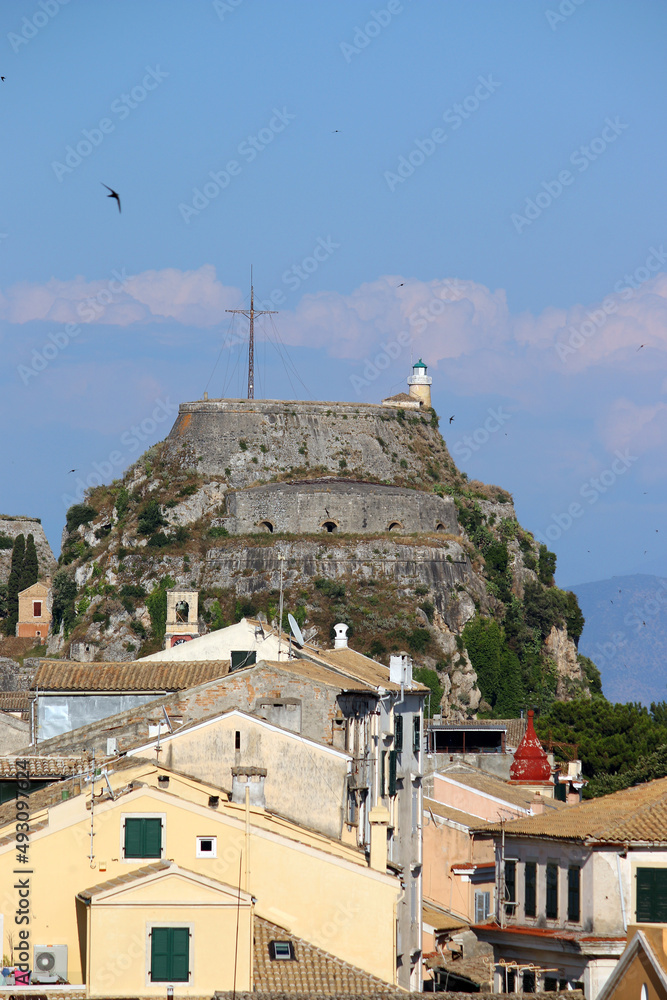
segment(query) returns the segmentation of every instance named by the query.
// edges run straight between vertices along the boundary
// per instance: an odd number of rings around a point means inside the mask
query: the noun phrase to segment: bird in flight
[[[77,471],[76,469],[71,469],[68,474],[69,474],[73,473]]]
[[[642,349],[645,345],[643,344],[636,350],[638,351]]]
[[[107,188],[110,193],[107,197],[111,198],[115,198],[118,204],[119,214],[121,211],[121,206],[120,199],[118,193],[108,186],[102,182],[101,182],[103,186]]]
[[[332,134],[338,133],[342,130],[335,129],[337,130],[332,130]]]
[[[454,415],[451,415],[449,419],[449,424],[451,425],[453,423],[454,419]]]
[[[403,287],[404,285],[404,283],[400,283],[397,287]]]
[[[5,81],[5,77],[4,76],[0,76],[0,81],[4,82]]]

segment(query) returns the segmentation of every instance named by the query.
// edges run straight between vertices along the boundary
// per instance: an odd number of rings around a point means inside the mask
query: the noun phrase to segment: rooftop
[[[105,662],[85,664],[74,661],[60,661],[42,660],[34,676],[31,687],[39,691],[116,692],[158,692],[182,690],[222,676],[229,671],[229,661],[147,662]]]
[[[591,843],[624,843],[642,845],[667,846],[667,778],[661,778],[599,798],[588,800],[543,814],[510,821],[505,824],[505,836],[576,840]],[[478,827],[480,832],[499,834],[502,828],[498,823]]]

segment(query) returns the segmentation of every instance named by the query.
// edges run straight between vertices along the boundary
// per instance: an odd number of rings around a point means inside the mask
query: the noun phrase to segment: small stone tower
[[[421,401],[424,408],[431,408],[431,390],[432,378],[427,376],[427,366],[420,358],[419,361],[413,365],[413,374],[408,378],[409,394],[412,397]]]
[[[198,615],[198,591],[167,590],[167,610],[165,648],[168,649],[199,636]]]

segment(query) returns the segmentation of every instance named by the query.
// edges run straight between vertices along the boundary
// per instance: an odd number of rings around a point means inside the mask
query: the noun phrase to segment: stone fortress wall
[[[319,481],[269,484],[228,494],[226,528],[233,535],[261,532],[283,532],[292,534],[333,533],[353,533],[397,531],[407,534],[438,532],[459,533],[454,502],[451,498],[398,487],[371,483],[324,479]]]
[[[19,534],[23,534],[26,539],[29,534],[33,534],[38,558],[39,574],[40,579],[53,574],[58,566],[39,519],[28,517],[4,515],[0,515],[0,534],[9,538],[13,541]],[[0,549],[0,583],[7,583],[11,564],[11,549]]]
[[[312,479],[327,475],[340,476],[343,467],[357,479],[379,480],[387,483],[405,481],[406,471],[426,476],[427,460],[450,464],[451,459],[436,427],[431,422],[432,411],[414,413],[380,405],[356,403],[218,399],[181,403],[175,423],[166,441],[167,457],[177,458],[182,448],[185,458],[204,475],[224,476],[233,490],[269,481],[274,476],[287,477],[292,470],[313,470]],[[416,445],[417,439],[421,448],[419,454]]]

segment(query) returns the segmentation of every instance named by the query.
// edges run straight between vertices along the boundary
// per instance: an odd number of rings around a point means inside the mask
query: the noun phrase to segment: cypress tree
[[[16,538],[12,550],[11,565],[7,588],[7,605],[8,613],[5,622],[5,633],[9,636],[15,635],[16,627],[18,620],[18,595],[20,587],[21,574],[25,553],[25,538],[23,534],[19,534]]]
[[[38,561],[33,534],[29,534],[27,538],[24,556],[21,571],[19,585],[19,593],[37,582],[39,573],[38,565]]]

